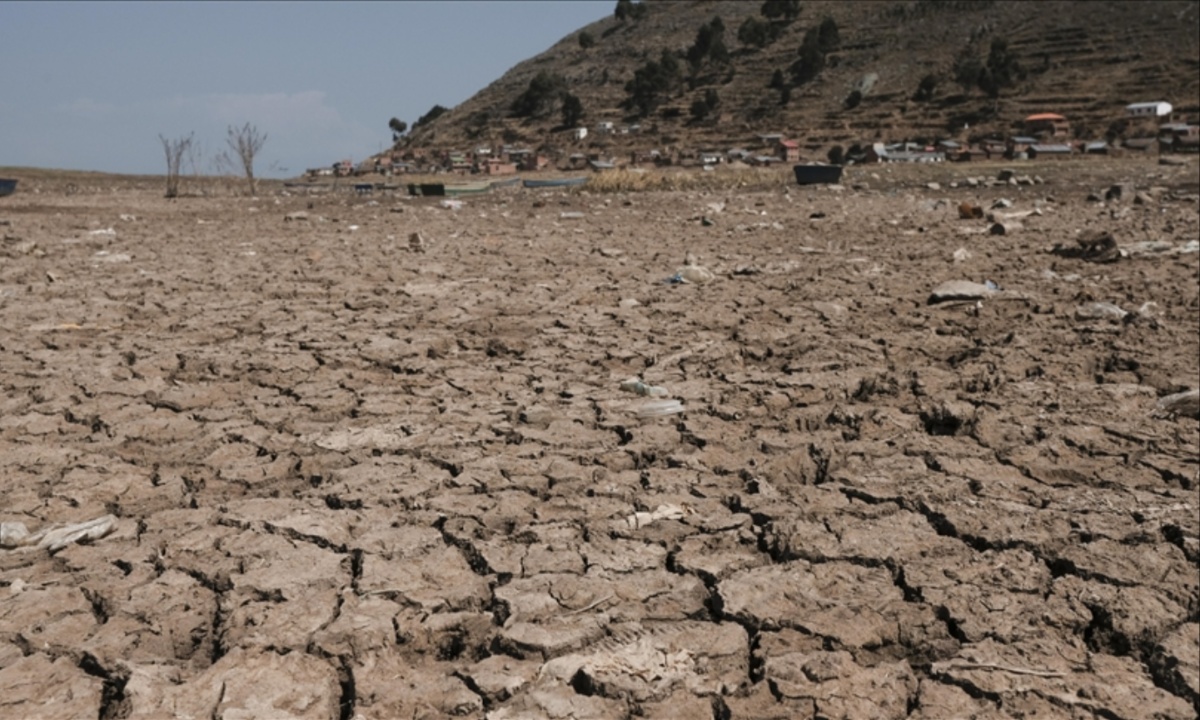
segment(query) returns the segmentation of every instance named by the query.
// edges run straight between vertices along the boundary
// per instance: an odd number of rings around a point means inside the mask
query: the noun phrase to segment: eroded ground
[[[1199,255],[1162,250],[1104,265],[1046,252],[1088,230],[1110,230],[1121,245],[1163,240],[1178,247],[1199,237],[1196,169],[1131,162],[1043,169],[1046,185],[951,189],[948,182],[997,172],[998,166],[944,166],[904,180],[877,169],[850,173],[859,188],[616,195],[514,191],[465,200],[456,212],[429,198],[279,195],[161,200],[161,187],[71,188],[29,182],[0,207],[0,512],[0,520],[37,530],[116,515],[113,533],[51,553],[26,546],[0,550],[0,716],[8,718],[759,718],[1194,718],[1200,710],[1200,540],[1197,419],[1155,411],[1158,398],[1197,386],[1200,369]],[[958,204],[1006,198],[1033,214],[1011,235],[983,235],[987,221],[959,219]],[[945,280],[992,281],[1005,292],[981,301],[927,305],[931,289]],[[686,412],[642,419],[637,410],[652,400],[619,389],[631,375],[666,388]],[[717,276],[709,285],[666,285],[689,251]],[[1085,195],[1133,179],[1144,198],[1090,203]],[[1124,320],[1087,317],[1095,301],[1130,312]],[[413,231],[428,240],[425,253],[408,250]]]

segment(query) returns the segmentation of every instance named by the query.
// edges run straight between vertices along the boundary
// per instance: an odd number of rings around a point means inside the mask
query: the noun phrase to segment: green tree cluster
[[[786,22],[790,22],[799,16],[801,9],[801,5],[799,0],[765,0],[760,8],[760,12],[762,16],[773,20],[780,19]]]
[[[618,0],[615,8],[614,15],[616,19],[623,22],[627,19],[631,19],[635,21],[643,19],[648,12],[647,6],[641,2],[635,3],[631,0]]]
[[[428,112],[418,118],[418,119],[412,126],[414,130],[418,127],[426,125],[442,115],[449,111],[448,108],[444,107],[439,104],[435,104]]]
[[[717,90],[712,87],[706,90],[703,98],[695,100],[690,107],[690,112],[693,119],[698,121],[703,119],[719,106],[720,102],[719,96]]]
[[[589,32],[585,31],[579,34],[578,38],[578,42],[581,48],[585,50],[589,49],[595,45],[595,39]]]
[[[519,95],[513,102],[511,108],[514,115],[518,117],[538,117],[543,116],[554,110],[567,88],[565,79],[558,75],[547,71],[541,71],[530,82],[526,90]]]
[[[824,68],[827,53],[837,48],[840,44],[840,34],[837,24],[832,18],[826,17],[819,26],[811,28],[807,31],[798,52],[799,58],[789,67],[793,84],[801,85],[815,79]]]
[[[706,59],[719,64],[725,64],[729,58],[729,54],[723,39],[725,27],[721,19],[718,15],[698,30],[696,40],[686,53],[687,60],[693,71],[702,66]]]
[[[982,61],[970,50],[965,51],[957,60],[953,69],[955,80],[965,93],[976,87],[984,91],[989,97],[997,98],[1003,88],[1012,87],[1025,78],[1026,74],[1016,54],[1009,48],[1006,40],[996,37],[991,44],[986,63]]]
[[[623,104],[626,109],[636,112],[640,116],[649,115],[660,105],[664,98],[678,86],[682,76],[678,60],[669,50],[663,49],[658,61],[649,61],[635,71],[633,79],[627,82],[625,86],[627,97]]]

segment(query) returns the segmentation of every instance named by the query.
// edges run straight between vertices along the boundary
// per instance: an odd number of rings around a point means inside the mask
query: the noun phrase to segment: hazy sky
[[[521,61],[544,51],[569,33],[612,13],[616,0],[447,0],[424,2],[24,2],[0,1],[0,166],[26,166],[156,174],[166,172],[160,133],[171,139],[194,132],[206,161],[225,147],[226,127],[251,122],[268,135],[255,170],[265,177],[285,177],[347,157],[356,161],[391,144],[388,120],[395,116],[410,124],[436,104],[454,108]]]

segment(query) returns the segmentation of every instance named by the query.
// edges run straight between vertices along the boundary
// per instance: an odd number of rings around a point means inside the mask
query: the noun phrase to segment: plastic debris
[[[681,413],[685,411],[681,401],[675,399],[650,402],[643,405],[638,409],[637,414],[640,418],[657,417]]]
[[[56,528],[52,527],[30,534],[22,522],[0,523],[0,547],[9,549],[31,546],[47,550],[52,553],[56,552],[74,543],[99,539],[110,533],[115,527],[118,518],[110,514],[85,522]]]
[[[978,300],[994,295],[999,289],[987,285],[969,281],[953,280],[942,283],[933,289],[928,300],[928,304],[959,300]]]
[[[677,520],[682,519],[685,515],[685,510],[677,505],[669,504],[664,504],[658,506],[653,512],[642,511],[636,512],[625,517],[625,521],[628,526],[633,529],[644,527],[652,523],[662,519],[668,519]]]
[[[666,388],[659,386],[649,385],[645,383],[639,378],[634,377],[622,382],[619,388],[642,396],[661,397],[669,394]]]
[[[1084,320],[1093,319],[1104,319],[1123,320],[1129,313],[1118,306],[1114,304],[1106,302],[1094,302],[1081,306],[1075,310],[1075,315],[1076,319]]]

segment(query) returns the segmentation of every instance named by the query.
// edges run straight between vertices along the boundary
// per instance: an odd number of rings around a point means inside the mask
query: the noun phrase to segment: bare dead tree
[[[256,195],[256,182],[253,169],[254,159],[261,149],[267,138],[267,133],[260,133],[255,126],[247,123],[239,129],[233,126],[228,127],[227,143],[234,154],[235,158],[240,164],[248,182],[250,195]]]
[[[167,163],[167,185],[165,198],[176,198],[179,193],[180,178],[183,160],[189,152],[193,142],[194,133],[188,133],[190,135],[176,139],[169,139],[160,134],[158,136],[163,146]]]

